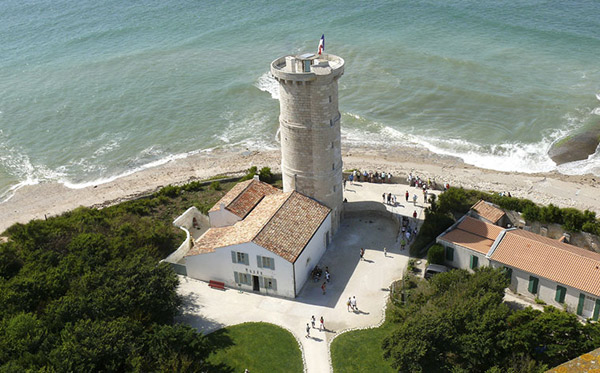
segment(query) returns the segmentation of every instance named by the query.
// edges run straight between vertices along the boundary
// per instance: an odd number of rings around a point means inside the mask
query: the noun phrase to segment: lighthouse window
[[[331,147],[333,150],[334,146],[334,142],[331,142]]]
[[[332,170],[335,170],[335,163],[333,163],[332,166]]]
[[[332,128],[333,124],[333,119],[330,119],[330,125]]]
[[[333,102],[332,101],[332,97],[330,94],[329,99],[329,103]]]

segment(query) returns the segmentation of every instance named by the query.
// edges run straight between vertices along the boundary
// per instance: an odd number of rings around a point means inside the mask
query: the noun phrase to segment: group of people
[[[357,303],[356,298],[354,295],[353,297],[349,297],[347,301],[347,307],[349,313],[350,309],[355,312],[358,311]]]
[[[311,325],[313,330],[315,328],[316,320],[314,314],[311,318],[310,323],[307,323],[306,328],[306,338],[308,338],[310,337]],[[324,319],[322,315],[320,318],[319,331],[321,331],[326,330],[324,324]]]
[[[314,282],[318,282],[321,278],[323,274],[323,269],[321,269],[317,264],[311,273]],[[327,265],[324,270],[326,282],[330,282],[330,275]]]
[[[383,171],[381,172],[376,171],[372,172],[353,170],[351,174],[348,176],[348,180],[352,184],[353,181],[358,181],[378,183],[391,183],[392,174],[388,172],[387,173]]]
[[[432,181],[429,177],[426,181],[425,179],[420,177],[421,176],[413,176],[412,172],[408,175],[407,179],[409,186],[413,187],[417,187],[421,188],[421,187],[425,186],[428,188],[432,188],[433,186]]]

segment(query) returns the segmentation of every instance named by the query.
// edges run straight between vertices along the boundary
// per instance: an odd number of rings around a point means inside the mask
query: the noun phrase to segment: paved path
[[[230,289],[223,291],[208,288],[207,283],[181,276],[179,292],[184,298],[184,311],[180,320],[206,333],[231,325],[247,322],[265,321],[287,328],[303,347],[306,372],[327,372],[331,370],[329,359],[329,343],[339,332],[351,328],[360,328],[376,325],[383,320],[383,311],[389,292],[388,288],[393,281],[401,278],[408,261],[408,249],[401,251],[397,244],[397,227],[391,220],[373,215],[343,219],[340,229],[318,265],[323,268],[328,265],[331,275],[331,281],[324,296],[320,288],[321,283],[307,282],[296,299],[284,299]],[[381,195],[384,189],[400,196],[400,191],[404,192],[407,186],[370,184],[362,183],[346,187],[348,202],[364,200],[381,203]],[[306,338],[306,326],[313,314],[317,320],[323,315],[327,331],[320,331],[316,328],[311,330],[311,338]],[[411,216],[415,208],[411,201],[410,206],[403,204],[395,207],[387,206],[388,210],[393,209]],[[347,311],[346,300],[352,296],[356,296],[359,312]],[[365,248],[365,260],[359,260],[360,247]],[[352,196],[350,190],[363,188]],[[387,248],[387,257],[383,252],[383,247]],[[423,201],[422,192],[419,196]]]

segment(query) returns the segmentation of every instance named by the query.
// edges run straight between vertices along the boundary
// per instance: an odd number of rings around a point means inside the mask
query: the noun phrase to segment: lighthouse
[[[307,53],[299,55],[290,55],[278,58],[271,63],[271,73],[279,83],[280,103],[279,129],[282,159],[281,167],[284,192],[295,190],[318,201],[331,209],[332,225],[331,234],[335,233],[339,226],[343,205],[343,178],[342,171],[340,113],[338,107],[338,79],[344,74],[344,60],[336,55]]]

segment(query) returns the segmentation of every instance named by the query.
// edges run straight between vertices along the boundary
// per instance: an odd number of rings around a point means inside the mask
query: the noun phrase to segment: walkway
[[[326,295],[321,294],[320,283],[307,282],[296,299],[284,299],[230,289],[223,292],[209,288],[206,283],[181,276],[179,292],[184,298],[184,311],[180,320],[206,333],[231,325],[247,322],[265,321],[289,329],[301,344],[304,351],[306,372],[329,372],[331,368],[329,360],[329,342],[341,331],[352,328],[362,328],[375,325],[381,322],[390,284],[401,277],[408,260],[408,250],[401,251],[397,243],[397,227],[391,220],[375,215],[366,215],[343,220],[340,229],[318,265],[323,268],[328,265],[331,275],[331,281],[328,285]],[[399,185],[356,183],[352,186],[348,185],[345,193],[349,202],[378,202],[380,206],[382,190],[398,193],[406,191],[406,186]],[[311,330],[311,338],[305,338],[305,327],[313,314],[317,320],[323,315],[327,331],[321,332],[317,329]],[[411,203],[388,208],[411,216],[416,207]],[[350,296],[356,296],[359,312],[347,311],[346,301]],[[365,260],[359,261],[360,247],[365,248]],[[421,215],[423,202],[417,205]],[[383,247],[387,248],[387,257],[383,252]],[[419,197],[423,200],[422,191]]]

